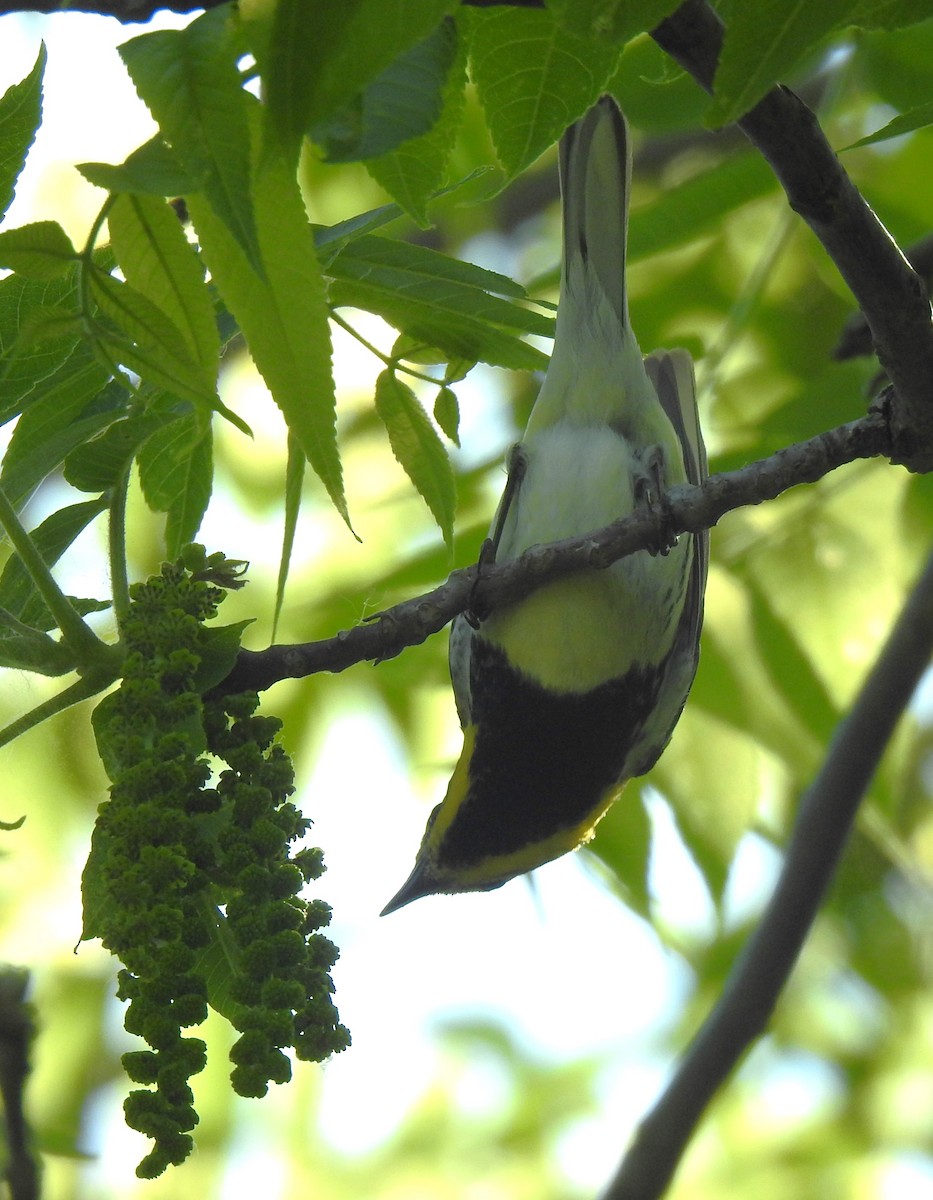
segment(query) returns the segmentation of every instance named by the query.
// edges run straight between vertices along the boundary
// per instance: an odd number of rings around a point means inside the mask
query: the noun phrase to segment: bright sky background
[[[536,873],[536,894],[520,879],[491,894],[422,900],[385,920],[376,915],[409,872],[428,811],[424,796],[415,796],[404,753],[379,716],[343,701],[330,717],[322,754],[306,788],[316,841],[326,848],[328,867],[324,890],[335,911],[332,933],[343,954],[334,974],[341,1016],[353,1033],[354,1047],[325,1066],[325,1132],[335,1145],[350,1151],[372,1145],[393,1129],[398,1118],[426,1087],[438,1069],[431,1026],[468,1013],[502,1020],[532,1052],[555,1063],[591,1053],[606,1061],[604,1109],[562,1147],[567,1171],[582,1186],[597,1187],[615,1166],[620,1140],[634,1125],[663,1081],[664,1069],[644,1047],[647,1031],[674,1019],[685,999],[686,975],[646,928],[603,891],[579,855],[565,857]],[[8,220],[10,226],[41,218],[61,219],[74,239],[81,239],[103,198],[71,166],[85,160],[118,162],[152,133],[153,125],[119,63],[114,47],[137,32],[100,17],[0,17],[0,91],[22,78],[35,62],[40,36],[49,46],[45,122]],[[653,877],[659,908],[669,924],[686,931],[708,930],[712,918],[705,894],[661,802],[653,812],[659,837]],[[775,875],[775,855],[748,837],[740,854],[732,883],[733,913],[745,912]],[[100,1113],[108,1141],[107,1169],[115,1181],[130,1176],[143,1139],[123,1133],[118,1111]],[[224,1194],[232,1200],[254,1194],[258,1171],[266,1198],[277,1194],[267,1158],[246,1144]],[[248,517],[238,516],[237,537],[244,541],[225,548],[246,558],[269,544],[268,530],[248,528]],[[230,512],[222,510],[205,524],[205,541],[226,531],[228,543]],[[800,1081],[785,1080],[786,1100],[791,1110],[801,1102]],[[496,1088],[480,1071],[476,1080],[479,1103]],[[66,941],[72,942],[76,910],[61,915]],[[349,379],[355,366],[340,357],[337,370]],[[444,786],[437,773],[437,799]],[[184,23],[167,16],[163,25]]]

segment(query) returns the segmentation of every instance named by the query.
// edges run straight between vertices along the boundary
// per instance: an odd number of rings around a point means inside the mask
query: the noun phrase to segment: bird
[[[519,601],[492,610],[481,620],[467,612],[455,618],[450,635],[449,670],[465,741],[443,801],[430,814],[414,868],[382,915],[429,895],[491,890],[584,844],[628,780],[648,772],[666,747],[686,701],[697,668],[708,557],[708,532],[683,535],[671,545],[637,551],[604,569],[588,569],[545,585]],[[497,563],[512,560],[534,545],[583,535],[659,502],[669,487],[704,480],[708,466],[698,418],[692,361],[686,350],[656,351],[643,358],[630,323],[625,273],[631,152],[627,121],[613,96],[605,95],[563,134],[558,152],[563,217],[561,281],[552,355],[521,441],[509,452],[507,480],[486,547]]]

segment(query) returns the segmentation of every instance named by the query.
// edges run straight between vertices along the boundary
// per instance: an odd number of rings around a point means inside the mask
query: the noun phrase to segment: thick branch
[[[933,326],[927,289],[846,174],[822,132],[814,114],[791,92],[783,86],[774,88],[737,123],[774,169],[794,210],[800,214],[820,240],[853,293],[869,325],[876,352],[898,395],[892,409],[893,460],[919,472],[933,470]],[[720,19],[704,0],[688,0],[652,32],[655,41],[707,90],[711,90],[724,34]]]
[[[733,970],[721,998],[688,1051],[668,1089],[640,1127],[635,1141],[603,1200],[652,1200],[664,1193],[698,1121],[716,1091],[754,1039],[763,1032],[810,929],[841,854],[855,815],[896,725],[933,656],[933,554],[907,602],[848,716],[840,723],[820,773],[803,799],[780,878],[761,922]]]
[[[318,642],[274,646],[262,651],[241,650],[234,669],[221,686],[224,691],[263,690],[281,679],[302,677],[321,671],[338,672],[364,660],[381,661],[399,654],[405,647],[421,643],[470,605],[486,610],[515,601],[548,582],[581,569],[604,568],[625,555],[683,532],[697,532],[715,525],[724,514],[736,508],[772,499],[794,485],[815,482],[833,469],[853,460],[889,453],[887,422],[879,411],[778,452],[768,458],[710,478],[700,487],[685,485],[674,488],[667,494],[664,513],[641,513],[579,538],[533,548],[514,561],[484,568],[478,583],[475,567],[457,570],[439,588],[386,610],[371,621]]]

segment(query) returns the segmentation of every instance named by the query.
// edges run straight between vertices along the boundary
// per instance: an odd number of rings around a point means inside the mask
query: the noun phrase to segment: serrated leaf
[[[881,142],[933,125],[933,101],[916,107],[904,113],[900,114],[874,133],[860,139],[843,148],[848,150]]]
[[[150,300],[171,319],[183,336],[188,351],[203,370],[206,379],[217,375],[220,344],[211,295],[204,279],[204,270],[196,251],[189,242],[175,213],[164,201],[140,195],[120,195],[107,214],[112,246],[126,281]]]
[[[455,5],[454,0],[395,0],[390,5],[381,0],[328,0],[311,8],[302,0],[280,0],[276,7],[267,51],[258,50],[270,124],[285,151],[286,159],[292,162],[306,131],[352,99],[355,95],[409,47],[428,35]]]
[[[31,338],[28,343],[20,344],[20,338],[32,319],[32,314],[40,309],[58,310],[69,316],[78,311],[77,266],[64,278],[45,281],[28,280],[18,275],[10,275],[0,281],[0,423],[5,422],[29,404],[32,395],[63,371],[67,373],[74,365],[68,362],[78,350],[78,340],[71,333],[45,343]]]
[[[447,545],[452,548],[453,524],[456,501],[456,491],[450,461],[438,435],[413,391],[390,371],[383,371],[376,380],[375,408],[387,431],[393,454],[424,499],[438,524]]]
[[[737,120],[756,104],[772,86],[784,80],[802,58],[822,43],[828,35],[848,22],[852,12],[851,0],[823,0],[818,5],[799,0],[789,4],[784,0],[761,0],[754,5],[735,5],[731,10],[714,82],[714,102],[707,115],[707,125],[717,128]]]
[[[0,232],[0,267],[6,267],[34,280],[51,280],[67,275],[73,267],[78,257],[76,250],[62,227],[55,221],[40,221],[14,229]]]
[[[335,506],[349,525],[336,437],[336,406],[331,365],[329,316],[311,230],[295,178],[283,160],[268,153],[258,168],[252,185],[266,278],[258,277],[222,223],[217,220],[212,210],[196,196],[191,198],[191,213],[214,281],[245,336],[254,361],[315,473],[323,482]]]
[[[148,32],[120,46],[119,51],[139,93],[157,121],[162,135],[197,190],[203,193],[218,217],[222,220],[257,273],[263,274],[250,191],[250,139],[248,123],[248,98],[241,85],[229,5],[208,10],[183,29]]]
[[[121,416],[127,393],[118,387],[111,397],[102,386],[103,373],[83,345],[74,356],[77,370],[58,379],[59,386],[50,387],[21,416],[3,460],[0,481],[11,503],[18,507],[48,474],[59,467],[68,454]]]
[[[42,81],[47,57],[44,43],[40,48],[34,67],[26,78],[8,88],[0,99],[0,217],[7,212],[14,195],[16,182],[21,172],[41,121],[42,111]]]
[[[95,329],[97,339],[113,359],[135,372],[155,387],[175,393],[199,406],[212,409],[218,406],[214,379],[208,370],[196,361],[178,327],[159,307],[129,284],[101,271],[92,271],[89,290],[101,313],[115,325],[113,332],[97,323]]]
[[[284,602],[285,591],[300,510],[304,476],[305,458],[293,435],[289,435],[285,485],[285,496],[282,549],[277,580],[271,640],[274,641],[279,620]]]
[[[151,413],[144,413],[114,422],[99,436],[84,444],[65,459],[63,473],[67,482],[80,491],[89,492],[104,491],[116,485],[128,467],[140,445],[163,424],[175,419],[174,415],[158,416]]]
[[[459,448],[460,444],[459,433],[460,410],[457,396],[451,388],[445,386],[439,390],[433,408],[434,416],[438,425],[451,442]]]
[[[428,225],[427,202],[442,184],[462,116],[465,97],[467,50],[465,39],[459,36],[453,22],[445,20],[438,30],[454,29],[455,51],[441,86],[439,112],[430,131],[402,143],[395,149],[367,162],[367,170],[402,206],[422,228]]]
[[[212,487],[212,445],[210,424],[193,412],[180,416],[158,430],[147,439],[138,455],[140,483],[147,503],[153,510],[166,513],[166,552],[171,559],[178,556],[182,546],[193,540],[208,505]]]
[[[499,159],[510,177],[516,175],[556,142],[567,126],[592,106],[605,89],[618,64],[621,48],[603,39],[582,39],[567,32],[549,11],[509,8],[462,11],[457,20],[469,18],[471,74],[480,96]]]
[[[108,505],[106,496],[68,506],[53,513],[31,532],[30,536],[37,551],[48,566],[53,566],[75,539]],[[39,599],[34,583],[18,554],[14,554],[6,563],[0,576],[0,608],[29,624],[34,623],[25,612],[28,603]]]
[[[553,336],[553,320],[492,293],[518,287],[501,276],[425,248],[387,238],[368,236],[347,244],[329,265],[328,272],[333,278],[330,298],[336,306],[347,305],[378,313],[396,328],[425,343],[443,348],[448,355],[516,369],[542,369],[548,360],[542,352],[520,340],[520,333]]]
[[[77,168],[91,183],[108,191],[119,193],[129,192],[164,197],[186,195],[197,186],[191,176],[184,171],[175,155],[160,137],[156,136],[131,153],[122,165],[91,162],[79,164]]]
[[[309,130],[309,137],[323,149],[326,162],[343,162],[377,158],[428,132],[441,115],[446,81],[457,55],[459,40],[455,23],[446,17],[427,37],[409,48],[387,66],[352,100]]]

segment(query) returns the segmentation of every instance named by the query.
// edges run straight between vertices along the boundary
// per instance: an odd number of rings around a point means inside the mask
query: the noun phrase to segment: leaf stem
[[[88,626],[58,585],[30,536],[22,524],[4,491],[0,487],[0,522],[61,632],[64,640],[76,657],[78,669],[82,674],[97,667],[111,666],[118,651],[116,647],[106,645]]]
[[[0,730],[0,747],[7,745],[24,733],[60,712],[102,691],[115,678],[115,674],[108,680],[97,672],[77,680],[62,691],[51,697]]]
[[[390,370],[404,373],[413,378],[441,387],[444,381],[432,376],[409,367],[399,358],[386,354],[360,334],[356,329],[331,309],[329,314],[331,320],[347,332],[365,348],[386,365]]]
[[[126,557],[126,507],[129,473],[128,465],[112,489],[110,497],[108,527],[108,552],[111,581],[113,610],[119,632],[122,628],[130,606],[128,575]]]

